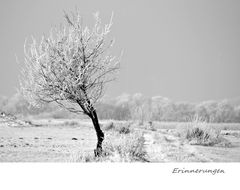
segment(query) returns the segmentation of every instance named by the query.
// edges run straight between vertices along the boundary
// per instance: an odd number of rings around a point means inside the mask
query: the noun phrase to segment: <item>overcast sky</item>
[[[147,96],[161,95],[176,100],[201,101],[201,100],[230,98],[240,96],[239,82],[240,78],[240,0],[234,0],[154,0],[94,0],[18,0],[0,0],[0,21],[1,25],[0,46],[0,94],[7,96],[14,94],[18,85],[18,76],[21,65],[16,64],[15,54],[21,62],[23,58],[23,45],[26,38],[33,35],[39,39],[41,35],[48,32],[50,28],[63,22],[63,10],[72,11],[77,6],[84,17],[86,23],[90,22],[94,11],[99,11],[105,23],[114,10],[114,23],[111,34],[116,40],[114,54],[118,54],[122,48],[124,53],[118,80],[108,87],[106,93],[111,96],[115,96],[125,93],[135,93],[139,92]]]

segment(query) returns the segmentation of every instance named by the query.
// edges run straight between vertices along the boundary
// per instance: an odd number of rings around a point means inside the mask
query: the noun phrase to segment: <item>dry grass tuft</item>
[[[119,133],[120,134],[128,134],[132,131],[130,130],[131,124],[129,123],[115,123],[111,122],[109,123],[104,126],[103,127],[104,131],[115,131]]]
[[[103,127],[104,130],[107,131],[115,129],[115,126],[113,122],[110,122],[105,125]]]
[[[117,130],[119,133],[120,134],[129,134],[131,132],[130,127],[130,125],[125,126],[125,125],[118,127]]]
[[[190,144],[195,145],[214,146],[220,146],[227,147],[231,146],[231,143],[229,142],[220,134],[221,130],[209,127],[205,121],[200,119],[198,117],[189,125],[184,127],[183,125],[180,129],[178,126],[178,132],[180,137],[189,141]]]
[[[94,157],[94,154],[84,153],[79,153],[71,155],[69,161],[72,162],[134,162],[138,161],[139,162],[143,162],[147,161],[146,156],[147,154],[144,147],[144,143],[145,141],[142,133],[132,133],[125,135],[120,135],[116,133],[115,134],[111,134],[111,139],[106,139],[106,140],[103,144],[103,152],[102,156],[98,157]]]
[[[78,126],[80,124],[78,122],[74,121],[66,121],[61,125],[66,126]]]

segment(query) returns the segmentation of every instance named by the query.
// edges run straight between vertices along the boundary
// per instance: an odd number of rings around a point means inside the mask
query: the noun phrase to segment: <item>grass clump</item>
[[[105,125],[103,127],[105,131],[114,130],[115,128],[115,126],[113,122],[110,122]]]
[[[144,139],[143,134],[139,133],[133,133],[126,135],[120,135],[116,133],[115,134],[111,134],[111,139],[106,139],[104,143],[103,144],[103,152],[101,156],[99,157],[95,157],[94,154],[86,153],[79,153],[71,156],[69,161],[72,162],[144,162],[148,160],[146,158],[147,154],[145,150],[144,145],[145,140]]]
[[[196,144],[203,145],[212,146],[218,143],[220,139],[220,132],[214,129],[210,129],[205,127],[194,126],[193,128],[188,128],[185,135],[185,138],[191,142],[191,144]]]
[[[145,150],[144,145],[145,140],[142,133],[131,133],[133,134],[124,135],[120,135],[116,140],[110,141],[106,141],[106,142],[103,147],[105,156],[109,157],[109,158],[114,160],[117,159],[117,161],[129,162],[138,161],[146,161],[146,156],[147,154]]]
[[[75,153],[71,153],[69,157],[70,158],[67,158],[66,162],[96,162],[98,161],[96,157],[94,157],[94,154],[90,154],[89,152],[77,152]]]
[[[74,121],[66,121],[61,125],[66,126],[78,126],[80,124],[78,122]]]
[[[152,131],[157,131],[157,130],[153,122],[151,121],[149,121],[144,127],[144,129]]]
[[[130,127],[128,124],[127,126],[123,125],[125,126],[121,126],[116,130],[121,134],[129,134],[131,132]]]
[[[104,126],[103,127],[104,131],[114,131],[119,133],[120,134],[128,134],[132,131],[130,130],[131,124],[127,123],[116,123],[110,122],[108,123]]]
[[[214,128],[209,127],[207,123],[205,121],[197,119],[198,120],[194,120],[190,125],[181,128],[179,133],[180,137],[181,137],[189,141],[190,144],[194,145],[213,146],[222,146],[226,147],[231,146],[231,143],[229,142],[220,134],[221,130],[218,130]]]

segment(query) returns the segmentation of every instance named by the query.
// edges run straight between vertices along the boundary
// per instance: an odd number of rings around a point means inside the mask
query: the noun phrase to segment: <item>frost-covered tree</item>
[[[224,100],[220,102],[219,101],[217,110],[216,114],[216,118],[215,121],[218,122],[233,122],[234,120],[235,113],[234,110],[234,106],[233,106],[226,100]]]
[[[141,93],[137,93],[133,95],[129,104],[130,106],[131,114],[133,118],[138,120],[139,121],[141,125],[147,120],[151,120],[151,116],[152,112],[151,107],[151,99],[144,97]]]
[[[90,28],[84,24],[79,12],[70,15],[65,13],[66,24],[51,29],[48,37],[43,36],[39,44],[33,37],[31,42],[24,44],[25,62],[20,81],[23,94],[30,103],[35,106],[39,106],[44,103],[54,102],[72,112],[85,114],[92,120],[97,136],[97,146],[94,151],[96,156],[100,155],[102,151],[102,143],[104,139],[104,134],[100,127],[99,121],[95,107],[96,103],[103,94],[104,86],[109,82],[114,80],[116,72],[119,67],[119,59],[114,56],[110,55],[110,50],[113,45],[113,40],[106,39],[109,33],[112,25],[112,16],[108,24],[103,25],[98,13],[94,14],[95,24]]]

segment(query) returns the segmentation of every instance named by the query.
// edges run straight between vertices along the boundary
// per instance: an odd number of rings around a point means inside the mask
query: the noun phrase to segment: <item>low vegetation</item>
[[[103,128],[105,131],[114,130],[115,128],[115,126],[113,122],[109,122],[103,126]]]
[[[116,123],[110,122],[106,124],[103,129],[106,131],[115,131],[119,133],[120,134],[127,134],[131,132],[131,123]]]
[[[182,126],[178,127],[178,133],[180,136],[181,137],[186,140],[189,141],[190,144],[195,145],[214,146],[221,146],[226,147],[231,146],[231,143],[229,142],[220,134],[221,130],[219,129],[213,128],[208,126],[206,121],[201,120],[197,119],[191,123],[187,126]]]
[[[103,144],[103,152],[101,156],[100,157],[96,157],[92,154],[86,153],[81,153],[73,154],[71,155],[69,160],[67,161],[74,162],[137,162],[143,162],[147,161],[146,156],[147,155],[146,151],[144,147],[144,143],[145,141],[142,133],[135,132],[135,133],[124,134],[120,134],[116,132],[109,132],[106,140]]]
[[[103,151],[100,157],[95,157],[91,150],[95,145],[96,141],[90,121],[84,120],[67,120],[63,119],[39,120],[30,120],[34,125],[20,125],[19,122],[14,125],[8,125],[11,121],[5,120],[3,116],[0,120],[0,137],[1,141],[0,146],[1,151],[5,156],[0,157],[0,161],[14,161],[20,162],[24,161],[53,162],[65,161],[72,162],[163,162],[205,162],[218,161],[226,162],[239,161],[239,129],[239,125],[223,124],[225,125],[208,123],[204,121],[197,121],[185,123],[161,123],[157,122],[149,123],[145,122],[143,126],[139,126],[137,121],[112,121],[107,123],[102,120],[102,127],[105,133],[105,140],[103,144]]]

